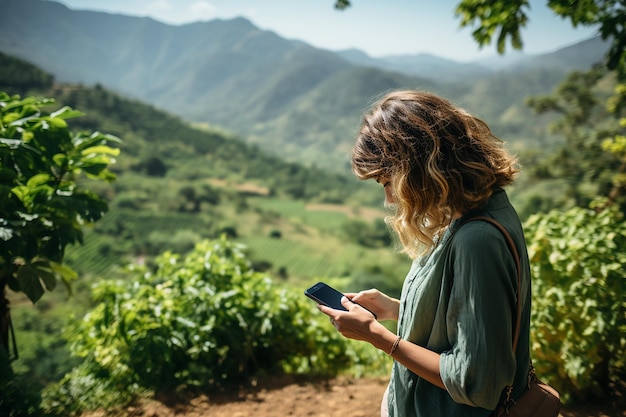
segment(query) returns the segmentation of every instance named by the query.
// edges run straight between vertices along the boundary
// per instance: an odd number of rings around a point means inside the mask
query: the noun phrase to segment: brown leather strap
[[[520,258],[514,242],[511,236],[505,228],[499,222],[492,218],[487,216],[478,216],[467,219],[460,226],[472,221],[484,221],[489,223],[496,227],[503,235],[512,254],[513,254],[517,272],[517,297],[516,301],[517,313],[515,329],[513,335],[513,352],[515,353],[519,337],[521,325],[521,315],[522,311],[521,298],[521,269]]]

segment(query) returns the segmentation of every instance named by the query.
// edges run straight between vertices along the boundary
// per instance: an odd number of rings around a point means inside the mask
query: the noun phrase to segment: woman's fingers
[[[349,297],[355,302],[359,302],[360,299],[361,301],[368,300],[372,300],[379,296],[381,293],[376,289],[367,289],[369,290],[364,290],[357,293],[352,297]]]

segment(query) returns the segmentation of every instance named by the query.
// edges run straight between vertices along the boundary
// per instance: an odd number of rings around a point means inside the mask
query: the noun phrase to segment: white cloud
[[[169,11],[173,9],[173,3],[167,0],[157,0],[146,4],[146,8],[149,13],[158,14],[161,12],[165,12]]]
[[[192,3],[189,7],[190,12],[198,19],[205,20],[213,19],[216,15],[216,7],[208,1],[199,0]]]
[[[174,1],[170,0],[151,0],[141,5],[141,10],[137,10],[136,13],[142,15],[151,17],[155,19],[166,23],[178,25],[202,20],[210,20],[216,17],[217,13],[217,9],[210,1],[204,0],[193,0],[195,1],[183,0]]]

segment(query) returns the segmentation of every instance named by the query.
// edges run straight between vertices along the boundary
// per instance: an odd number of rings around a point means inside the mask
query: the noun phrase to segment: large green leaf
[[[34,266],[26,264],[20,267],[17,273],[17,279],[19,282],[20,288],[33,303],[37,302],[41,298],[44,293],[44,289],[41,283],[39,271]]]
[[[50,261],[44,260],[40,260],[33,262],[33,266],[37,271],[41,280],[45,286],[48,291],[53,291],[56,287],[56,277],[53,271],[51,266]]]
[[[57,274],[61,277],[62,281],[65,285],[69,293],[72,294],[72,288],[71,283],[77,279],[78,279],[78,274],[73,269],[68,266],[55,262],[50,262],[51,269]]]
[[[67,106],[65,106],[49,115],[53,118],[57,118],[67,119],[72,118],[79,117],[84,115],[84,113],[77,110],[75,110]]]
[[[27,187],[32,188],[42,185],[47,184],[52,180],[52,177],[47,173],[40,173],[35,175],[28,179],[27,186]]]

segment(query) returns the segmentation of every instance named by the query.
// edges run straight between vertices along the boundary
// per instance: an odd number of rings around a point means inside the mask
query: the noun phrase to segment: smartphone
[[[346,311],[348,310],[341,304],[341,299],[345,295],[328,285],[322,282],[318,282],[318,283],[305,290],[304,294],[319,304],[325,305],[334,309]]]
[[[349,311],[341,304],[341,300],[344,294],[330,286],[322,282],[318,282],[318,283],[305,290],[304,294],[308,297],[316,302],[338,310]],[[377,318],[376,314],[370,311],[376,320]]]

